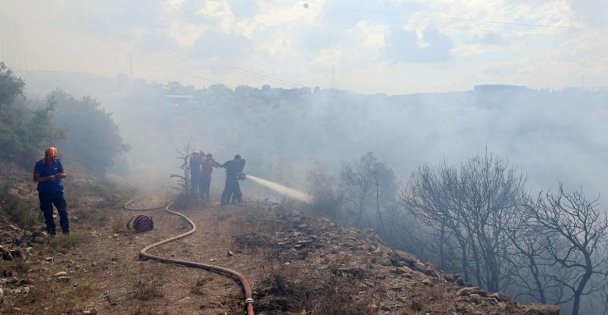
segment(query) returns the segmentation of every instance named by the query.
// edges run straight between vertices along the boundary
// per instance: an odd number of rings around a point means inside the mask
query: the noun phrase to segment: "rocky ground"
[[[501,293],[490,294],[478,288],[465,286],[456,275],[443,273],[405,253],[388,248],[370,231],[340,228],[327,220],[291,212],[278,206],[268,208],[207,206],[185,212],[199,225],[199,232],[186,240],[159,249],[157,254],[186,258],[236,269],[249,277],[254,291],[255,307],[258,314],[360,314],[557,314],[557,310],[547,307],[518,305]],[[90,228],[51,240],[42,232],[3,225],[2,240],[3,263],[0,272],[2,287],[2,314],[238,314],[243,313],[241,291],[235,282],[222,276],[202,271],[138,259],[138,251],[147,244],[186,230],[187,226],[178,218],[160,211],[150,211],[158,228],[154,231],[137,235],[126,231],[122,226],[133,213],[125,212],[112,212],[112,225],[101,228]]]
[[[256,314],[559,314],[557,307],[537,305],[519,305],[500,293],[491,293],[465,284],[457,275],[445,273],[407,253],[388,248],[371,230],[343,229],[326,219],[302,214],[280,205],[253,203],[240,207],[220,207],[212,203],[184,211],[198,226],[198,231],[188,238],[162,246],[151,253],[187,259],[235,269],[248,277],[253,288]],[[205,271],[139,259],[138,252],[144,246],[187,230],[188,226],[182,219],[161,210],[139,212],[152,216],[156,226],[153,231],[137,234],[126,230],[127,219],[139,213],[112,206],[120,197],[111,195],[110,200],[92,195],[73,197],[73,233],[69,236],[59,235],[51,240],[38,224],[24,230],[5,220],[0,221],[0,314],[244,314],[241,288],[231,279]],[[144,199],[142,206],[163,203],[164,195]],[[16,191],[21,198],[26,198],[23,192]]]

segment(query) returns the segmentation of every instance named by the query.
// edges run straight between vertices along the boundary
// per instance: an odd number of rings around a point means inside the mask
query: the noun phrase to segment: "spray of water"
[[[263,179],[254,176],[249,175],[245,176],[252,181],[271,189],[277,192],[285,195],[292,198],[305,202],[311,202],[312,200],[311,196],[305,193],[283,185]]]

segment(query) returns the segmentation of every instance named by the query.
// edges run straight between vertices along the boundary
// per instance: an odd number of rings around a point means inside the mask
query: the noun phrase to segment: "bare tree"
[[[539,193],[538,197],[535,202],[528,207],[532,218],[533,227],[543,236],[542,249],[547,254],[544,263],[549,264],[555,268],[554,272],[545,276],[567,289],[570,294],[555,301],[559,304],[572,302],[572,315],[578,315],[582,297],[600,289],[590,283],[592,275],[604,272],[606,261],[606,253],[598,250],[598,246],[605,241],[608,222],[605,214],[598,210],[598,200],[587,200],[582,190],[569,193],[564,192],[561,182],[557,193]]]
[[[325,215],[335,221],[340,222],[342,218],[342,207],[343,197],[338,188],[337,180],[332,176],[329,173],[319,161],[315,161],[312,169],[307,172],[306,176],[308,187],[308,191],[312,197],[313,201],[311,206],[314,211],[320,214]]]
[[[435,169],[430,166],[424,166],[415,171],[409,184],[401,193],[400,202],[402,206],[418,216],[421,220],[437,231],[441,243],[439,256],[442,266],[457,265],[446,260],[444,247],[459,246],[459,256],[455,257],[460,263],[460,270],[464,275],[466,281],[471,277],[480,285],[492,291],[497,291],[503,288],[508,279],[508,274],[505,270],[504,258],[508,247],[508,239],[504,228],[523,197],[525,180],[519,171],[509,165],[507,161],[497,158],[490,154],[471,158],[459,167],[449,167],[445,164]]]
[[[190,203],[192,199],[190,195],[192,182],[190,170],[190,166],[189,159],[192,153],[192,147],[190,142],[186,143],[182,149],[176,149],[178,154],[177,159],[181,161],[180,169],[182,170],[182,174],[171,174],[170,177],[172,178],[176,178],[177,183],[177,187],[173,188],[179,191],[179,195],[177,197],[174,202],[174,206],[180,208],[187,207]]]
[[[344,192],[344,206],[350,217],[350,223],[355,226],[362,227],[381,228],[382,216],[383,209],[395,204],[395,192],[396,194],[395,176],[392,170],[379,160],[370,152],[362,156],[351,163],[344,163],[340,175],[341,190]]]

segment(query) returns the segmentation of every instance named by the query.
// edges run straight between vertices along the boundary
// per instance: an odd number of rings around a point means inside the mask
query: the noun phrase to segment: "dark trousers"
[[[210,188],[211,176],[201,176],[200,181],[200,188],[199,186],[200,192],[200,196],[201,200],[209,201],[210,192]]]
[[[191,174],[191,196],[195,198],[198,196],[199,196],[200,182],[200,174],[192,173]]]
[[[69,222],[67,210],[67,204],[64,198],[62,191],[52,192],[44,192],[40,191],[39,194],[40,208],[44,215],[46,226],[48,233],[54,235],[56,230],[56,226],[53,217],[53,204],[57,209],[60,220],[60,224],[63,233],[69,233],[70,229],[69,226]]]
[[[221,204],[224,205],[231,203],[236,204],[242,202],[242,195],[240,190],[240,186],[237,178],[232,176],[227,176],[225,186],[224,192],[222,193]]]

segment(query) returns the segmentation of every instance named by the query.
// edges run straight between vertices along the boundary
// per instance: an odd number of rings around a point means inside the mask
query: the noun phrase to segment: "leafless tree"
[[[389,207],[395,203],[395,192],[396,194],[395,176],[392,170],[376,158],[374,154],[370,152],[362,156],[351,163],[347,162],[343,164],[340,176],[341,189],[344,194],[344,205],[345,209],[350,216],[350,221],[352,225],[360,227],[382,228],[382,213],[385,208]]]
[[[582,191],[564,192],[563,186],[560,182],[558,193],[539,193],[535,202],[527,207],[532,219],[531,223],[536,231],[543,236],[542,249],[545,253],[544,262],[556,268],[553,273],[546,275],[550,280],[564,287],[570,294],[560,298],[556,303],[572,303],[572,315],[578,315],[582,297],[590,294],[600,289],[591,280],[592,275],[605,272],[606,253],[598,248],[605,241],[608,222],[605,213],[598,211],[598,200],[588,200]]]
[[[341,193],[339,192],[337,180],[331,175],[319,161],[315,161],[312,169],[308,171],[306,175],[308,190],[313,199],[311,207],[316,213],[327,216],[333,220],[340,222],[342,218],[342,207],[343,197]]]
[[[466,281],[471,277],[480,285],[492,291],[499,291],[507,281],[508,274],[505,270],[504,258],[508,247],[508,238],[504,229],[524,195],[524,178],[518,170],[510,166],[507,161],[497,158],[490,154],[471,158],[459,167],[449,167],[445,163],[437,168],[426,165],[414,171],[411,181],[401,193],[400,204],[416,215],[424,222],[435,229],[439,235],[440,247],[440,263],[444,266],[449,264],[445,255],[445,247],[457,245],[460,252],[456,259],[460,261],[460,270],[464,275]]]

